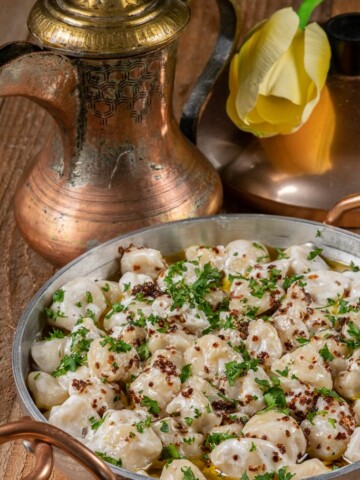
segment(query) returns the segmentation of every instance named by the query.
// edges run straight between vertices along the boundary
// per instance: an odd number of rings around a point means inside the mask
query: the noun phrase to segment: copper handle
[[[21,439],[25,439],[30,441],[36,460],[35,466],[32,472],[22,480],[45,480],[49,479],[53,468],[53,459],[52,446],[59,448],[85,468],[95,479],[102,480],[116,480],[116,476],[111,470],[99,457],[80,442],[65,432],[52,425],[32,420],[28,417],[24,417],[18,421],[0,426],[0,444]]]
[[[237,0],[217,0],[217,4],[220,16],[220,30],[216,44],[208,62],[204,70],[198,79],[192,92],[184,108],[180,122],[180,128],[190,141],[196,144],[196,136],[199,119],[204,110],[214,85],[224,70],[238,45],[240,33],[240,8]]]
[[[344,213],[348,211],[353,210],[360,207],[360,193],[356,193],[345,197],[340,200],[328,211],[324,221],[325,224],[332,225],[338,224],[338,222]]]

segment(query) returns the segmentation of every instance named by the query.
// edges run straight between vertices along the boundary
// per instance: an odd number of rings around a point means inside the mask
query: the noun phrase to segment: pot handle
[[[343,214],[347,212],[355,209],[360,208],[360,193],[356,193],[345,197],[338,201],[327,213],[325,218],[324,223],[330,225],[336,225],[339,221]]]
[[[95,479],[102,480],[116,480],[116,476],[106,464],[99,457],[80,442],[65,432],[52,425],[33,420],[29,417],[24,417],[18,421],[0,426],[0,445],[7,442],[22,439],[27,440],[26,448],[34,453],[36,459],[34,468],[30,474],[23,478],[23,480],[48,480],[51,475],[53,467],[53,457],[52,446],[59,448],[83,466]]]
[[[238,45],[240,30],[240,8],[237,0],[216,0],[220,15],[220,29],[216,44],[209,60],[204,70],[198,79],[192,92],[187,102],[184,107],[180,123],[180,128],[191,142],[196,143],[196,136],[199,119],[206,105],[211,93],[212,88],[221,74],[224,70]]]

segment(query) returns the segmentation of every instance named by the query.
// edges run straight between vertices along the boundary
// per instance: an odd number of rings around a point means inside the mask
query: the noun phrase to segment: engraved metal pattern
[[[77,4],[81,6],[89,8],[102,9],[106,10],[116,7],[118,8],[119,6],[125,9],[129,7],[140,5],[142,3],[141,0],[77,0]]]
[[[136,124],[141,123],[144,117],[148,112],[154,95],[164,101],[164,84],[161,80],[161,76],[164,69],[172,45],[169,48],[141,57],[110,62],[85,63],[80,66],[84,86],[83,95],[87,110],[92,112],[100,121],[101,126],[107,125],[108,119],[114,116],[119,105],[125,104]]]
[[[37,0],[30,13],[28,23],[29,29],[33,37],[44,46],[49,47],[74,56],[103,57],[126,56],[150,51],[174,40],[182,31],[189,20],[189,7],[187,3],[181,0],[172,0],[168,2],[159,1],[150,4],[144,0],[79,0],[72,2],[71,7],[62,9],[55,0]]]

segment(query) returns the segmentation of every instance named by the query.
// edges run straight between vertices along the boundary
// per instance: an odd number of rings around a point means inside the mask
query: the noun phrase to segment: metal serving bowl
[[[57,446],[55,460],[61,469],[72,479],[88,479],[92,477],[106,479],[130,478],[134,480],[141,480],[148,478],[111,465],[111,469],[79,442],[49,424],[36,406],[27,388],[26,378],[31,368],[29,351],[35,339],[43,329],[45,321],[43,310],[52,302],[52,294],[65,283],[77,276],[87,276],[92,279],[112,278],[119,270],[119,247],[126,247],[130,244],[151,247],[159,250],[165,255],[174,254],[193,244],[205,244],[210,245],[225,244],[237,238],[256,239],[270,246],[282,248],[290,245],[311,242],[317,247],[322,248],[324,256],[331,260],[348,264],[352,261],[359,264],[360,254],[360,236],[334,227],[309,221],[290,218],[256,214],[243,214],[239,215],[225,215],[175,222],[148,228],[113,239],[81,256],[59,271],[42,287],[29,304],[24,312],[17,329],[13,347],[13,370],[16,386],[23,412],[36,421],[24,420],[0,428],[0,443],[14,438],[24,438],[32,441],[27,443],[28,448],[32,448],[37,456],[36,468],[26,479],[48,479],[52,469],[51,450],[45,443]],[[313,480],[360,480],[360,462],[313,478]],[[76,458],[84,467],[77,465],[70,457]],[[64,450],[66,455],[60,453],[58,449]]]

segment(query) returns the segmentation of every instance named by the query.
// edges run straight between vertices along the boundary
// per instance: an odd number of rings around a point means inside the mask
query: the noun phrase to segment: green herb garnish
[[[104,347],[107,346],[109,351],[111,352],[120,353],[128,352],[133,348],[132,345],[128,344],[122,340],[114,338],[115,337],[105,336],[100,343],[100,345]]]
[[[56,339],[61,339],[65,337],[65,335],[63,331],[56,329],[55,329],[51,332],[50,332],[49,336],[44,338],[45,341],[50,341]]]
[[[151,353],[148,346],[148,343],[145,343],[136,348],[136,350],[139,356],[142,361],[146,361],[147,359],[151,357]]]
[[[154,400],[147,396],[144,396],[140,404],[140,405],[145,407],[148,409],[148,413],[155,415],[158,415],[160,412],[160,408],[157,401]]]
[[[60,289],[56,291],[53,293],[52,299],[53,297],[53,302],[62,302],[64,299],[64,295],[65,293],[63,289]]]
[[[316,248],[310,252],[309,253],[307,257],[308,260],[313,260],[322,253],[323,249],[321,248]]]
[[[170,445],[164,447],[161,454],[161,459],[181,459],[181,457],[180,453],[174,444],[170,444]]]
[[[215,433],[209,434],[205,442],[205,447],[206,447],[210,450],[212,450],[218,445],[222,442],[228,439],[235,438],[237,438],[237,435],[228,432],[224,433],[216,432]]]
[[[192,374],[192,368],[191,364],[188,364],[184,366],[181,371],[180,376],[181,383],[184,383]]]
[[[101,452],[97,451],[95,451],[95,454],[100,457],[100,458],[106,462],[111,464],[115,466],[121,467],[122,465],[122,460],[120,459],[118,460]]]
[[[104,422],[106,418],[106,414],[102,419],[97,419],[93,416],[89,418],[90,426],[91,426],[91,430],[97,430]]]
[[[260,361],[259,359],[252,359],[250,360],[241,362],[241,363],[234,361],[229,362],[225,364],[225,373],[229,383],[229,385],[234,385],[236,379],[245,375],[250,370],[256,371]]]
[[[327,344],[325,344],[323,348],[319,350],[319,353],[324,360],[325,361],[330,361],[334,360],[334,357],[330,351]]]

